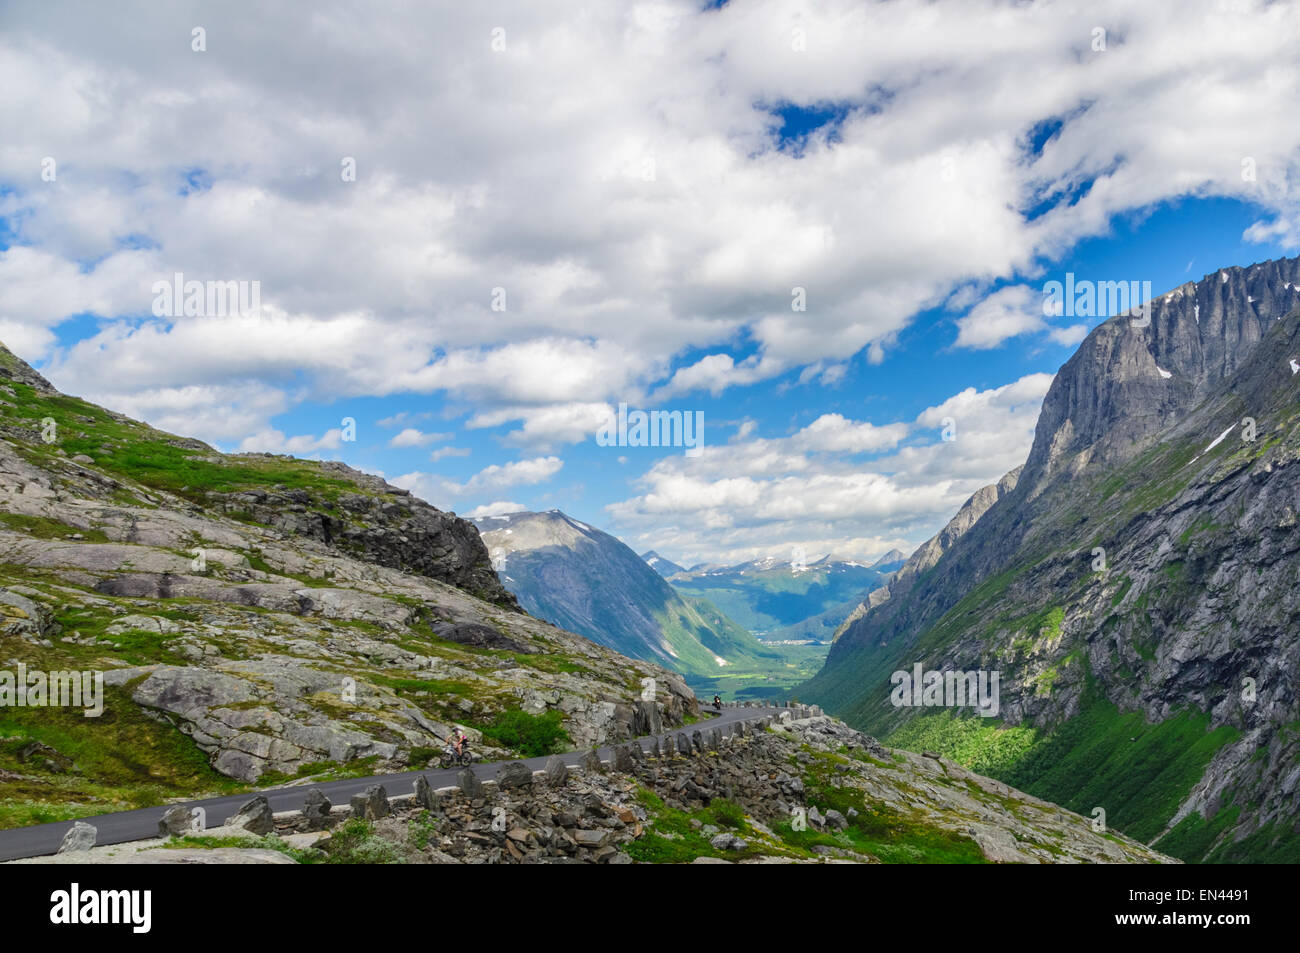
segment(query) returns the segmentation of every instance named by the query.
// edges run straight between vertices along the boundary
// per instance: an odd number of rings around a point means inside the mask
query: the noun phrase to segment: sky
[[[66,391],[226,450],[342,459],[466,517],[555,508],[685,565],[803,552],[861,559],[916,545],[938,530],[969,495],[1025,460],[1042,400],[1056,371],[1106,314],[1048,314],[1044,290],[1049,281],[1146,281],[1155,295],[1223,268],[1298,253],[1300,124],[1289,117],[1300,98],[1300,11],[1290,2],[1035,3],[791,0],[425,3],[44,3],[0,3],[0,341]],[[700,447],[612,445],[598,434],[621,403],[629,412],[678,411],[704,421]],[[222,307],[212,288],[243,291],[248,308]],[[186,281],[203,292],[185,308]],[[178,274],[182,300],[165,300]]]

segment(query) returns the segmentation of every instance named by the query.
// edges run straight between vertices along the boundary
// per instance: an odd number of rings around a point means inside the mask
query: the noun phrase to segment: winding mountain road
[[[190,808],[203,807],[211,827],[222,824],[256,793],[265,796],[275,812],[301,809],[307,790],[318,788],[335,804],[346,804],[352,796],[375,784],[382,784],[391,796],[412,792],[416,777],[424,774],[434,789],[455,785],[460,768],[423,770],[296,785],[180,803]],[[81,819],[97,828],[96,847],[157,837],[159,821],[171,804],[122,812],[104,814]],[[55,853],[74,821],[70,820],[0,831],[0,862]],[[635,740],[642,745],[651,738],[658,737],[662,746],[664,738],[706,727],[710,729],[775,714],[783,709],[767,707],[724,707],[720,713],[708,720],[658,735],[649,735]],[[482,781],[494,780],[499,766],[521,759],[534,771],[544,769],[549,756],[474,764],[473,771]],[[575,768],[586,753],[577,751],[561,754],[567,765]],[[612,746],[597,750],[603,760],[612,759]],[[712,714],[712,709],[701,705],[701,712]]]

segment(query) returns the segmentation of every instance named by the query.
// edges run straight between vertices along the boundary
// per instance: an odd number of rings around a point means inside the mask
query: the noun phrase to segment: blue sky
[[[112,17],[97,11],[73,31],[56,3],[8,15],[0,52],[10,142],[0,150],[0,338],[65,389],[229,451],[261,450],[345,460],[463,514],[556,507],[685,564],[805,550],[863,557],[914,545],[935,531],[971,492],[1023,461],[1050,377],[1103,316],[1044,316],[1041,290],[1049,280],[1148,281],[1156,294],[1222,267],[1297,253],[1295,181],[1300,134],[1277,121],[1300,91],[1295,22],[1268,5],[1231,18],[1210,2],[1168,11],[1102,3],[1084,16],[1058,10],[1040,17],[983,3],[650,3],[566,18],[540,4],[444,5],[368,18],[354,3],[330,0],[309,16],[273,9],[255,23],[199,1]],[[598,420],[616,405],[704,413],[706,451],[596,445]],[[154,283],[178,272],[198,281],[259,282],[258,315],[154,315]],[[1219,39],[1197,59],[1185,49],[1209,34]],[[193,50],[194,23],[204,25],[205,50]],[[356,420],[356,441],[343,440],[342,419]]]

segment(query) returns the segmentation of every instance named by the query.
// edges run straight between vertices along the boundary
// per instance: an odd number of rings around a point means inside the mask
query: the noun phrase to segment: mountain
[[[948,526],[910,558],[887,588],[845,627],[820,674],[800,692],[893,744],[950,754],[971,768],[1085,814],[1100,806],[1109,824],[1184,860],[1300,860],[1300,731],[1300,639],[1300,464],[1300,259],[1284,259],[1215,273],[1156,298],[1147,321],[1117,316],[1096,327],[1058,373],[1045,399],[1025,467],[975,494]],[[891,676],[920,662],[926,671],[999,673],[1000,697],[996,718],[954,709],[893,705]]]
[[[526,615],[501,584],[475,526],[371,475],[344,466],[266,454],[225,455],[196,440],[174,436],[58,391],[0,344],[0,650],[5,660],[0,696],[0,825],[7,826],[162,803],[178,797],[234,793],[281,779],[361,775],[423,767],[458,723],[484,753],[504,757],[569,745],[585,747],[661,724],[680,724],[697,704],[679,674],[627,657]],[[103,673],[103,712],[86,718],[82,705],[19,707],[12,697],[20,670],[34,690],[52,672]],[[640,698],[648,678],[658,687],[653,700]]]
[[[807,638],[829,641],[837,623],[871,590],[883,584],[888,574],[877,569],[832,555],[808,563],[767,557],[736,565],[699,567],[673,577],[672,582],[677,590],[706,598],[739,624],[764,639]]]
[[[641,555],[642,559],[663,577],[668,578],[676,574],[686,572],[684,568],[661,556],[652,550]]]
[[[776,665],[780,654],[764,649],[752,636],[707,601],[680,594],[621,540],[555,510],[541,513],[524,512],[482,518],[475,521],[501,573],[503,583],[529,612],[633,658],[652,660],[691,675],[718,675],[731,666],[748,666],[761,659]]]
[[[881,572],[893,572],[902,567],[907,558],[907,554],[897,549],[892,549],[871,564],[871,568],[875,569]]]

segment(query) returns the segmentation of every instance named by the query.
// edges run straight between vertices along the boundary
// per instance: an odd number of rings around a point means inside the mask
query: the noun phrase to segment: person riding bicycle
[[[453,729],[452,735],[450,740],[456,755],[459,758],[462,754],[462,748],[467,741],[467,737],[461,728],[458,727]]]

